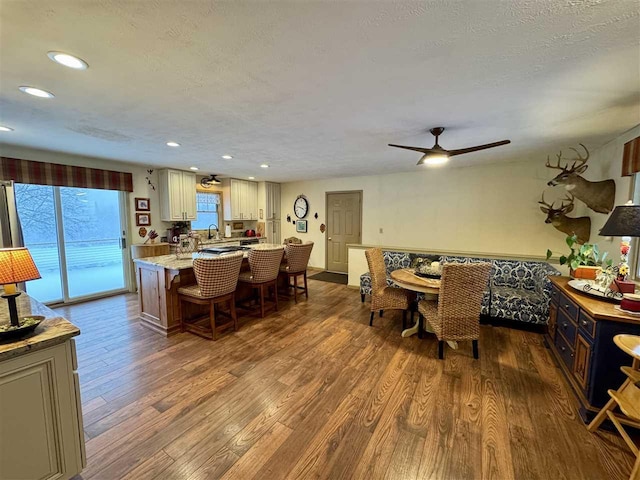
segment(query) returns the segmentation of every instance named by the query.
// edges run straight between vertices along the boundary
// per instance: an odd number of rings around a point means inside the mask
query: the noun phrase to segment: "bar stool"
[[[278,298],[277,279],[281,262],[284,252],[284,247],[280,246],[276,248],[255,248],[250,251],[248,257],[250,271],[246,272],[241,272],[239,276],[239,282],[250,286],[253,290],[257,290],[259,295],[261,318],[265,318],[265,291],[272,287],[274,291],[273,299],[275,311],[278,311]]]
[[[297,304],[297,296],[299,288],[303,290],[307,299],[308,297],[307,274],[307,268],[310,255],[314,245],[313,241],[302,244],[289,243],[285,245],[285,253],[286,263],[280,265],[280,272],[286,279],[288,289],[293,287],[294,291],[294,300]],[[303,276],[304,287],[298,287],[298,277]],[[293,278],[293,285],[291,285],[291,278]]]
[[[599,427],[604,420],[608,417],[636,457],[636,461],[629,480],[640,480],[640,452],[638,447],[624,429],[623,424],[640,429],[640,336],[622,334],[614,336],[614,342],[621,350],[630,355],[633,359],[632,367],[622,366],[621,370],[628,377],[617,390],[608,389],[608,393],[611,398],[588,426],[588,431],[593,432]],[[612,413],[617,406],[624,416]]]
[[[237,331],[237,319],[235,307],[235,293],[243,257],[242,252],[235,253],[214,258],[199,257],[194,259],[193,266],[197,284],[178,288],[181,332],[188,331],[208,339],[217,340],[219,331],[225,328],[232,327]],[[185,318],[183,303],[190,303],[198,305],[209,305],[209,313],[190,320]],[[229,303],[229,313],[218,311],[218,315],[226,315],[231,320],[224,324],[220,324],[216,317],[216,305],[222,303]],[[201,320],[207,320],[206,325],[200,324]]]

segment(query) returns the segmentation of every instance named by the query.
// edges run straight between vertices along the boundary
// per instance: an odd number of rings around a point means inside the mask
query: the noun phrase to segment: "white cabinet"
[[[258,220],[258,187],[257,183],[238,179],[223,179],[222,183],[224,216],[224,220],[228,221],[233,220]]]
[[[266,226],[265,234],[267,239],[267,243],[274,244],[281,244],[281,235],[280,231],[281,227],[281,223],[280,220],[266,220]]]
[[[266,220],[280,220],[280,207],[281,201],[280,188],[280,184],[276,183],[267,182],[265,183],[266,205]]]
[[[0,363],[0,477],[4,479],[66,479],[78,474],[86,463],[79,387],[74,342],[72,338],[61,344],[15,357]]]
[[[197,218],[196,207],[196,177],[195,173],[182,171],[165,169],[159,171],[159,182],[160,216],[162,221],[183,221],[194,220]]]

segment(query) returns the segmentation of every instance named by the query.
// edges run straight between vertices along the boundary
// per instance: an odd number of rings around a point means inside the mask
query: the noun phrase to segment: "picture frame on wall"
[[[297,220],[296,223],[296,232],[299,233],[307,233],[307,220]]]
[[[150,199],[148,198],[135,198],[135,201],[136,211],[150,211]]]
[[[136,226],[149,226],[151,225],[150,214],[148,213],[136,213]]]

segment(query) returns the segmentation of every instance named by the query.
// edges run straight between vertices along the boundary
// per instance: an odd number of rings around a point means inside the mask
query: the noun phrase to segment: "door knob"
[[[328,237],[328,240],[330,241],[333,239],[330,237]]]

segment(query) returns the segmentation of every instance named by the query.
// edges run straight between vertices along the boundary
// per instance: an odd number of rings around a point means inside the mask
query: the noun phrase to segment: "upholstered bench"
[[[383,251],[387,273],[387,285],[395,286],[389,275],[394,270],[402,268],[408,268],[415,264],[416,258],[422,258],[430,260],[437,260],[443,263],[452,262],[465,263],[490,262],[493,266],[490,278],[489,288],[484,295],[481,314],[499,319],[539,325],[546,325],[548,319],[551,284],[546,276],[553,275],[560,275],[559,271],[546,262],[509,260],[454,256],[443,256],[424,254],[418,254],[394,251]],[[371,279],[368,272],[360,276],[360,287],[361,301],[365,301],[366,295],[371,295]]]

